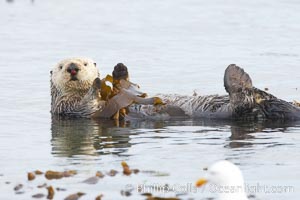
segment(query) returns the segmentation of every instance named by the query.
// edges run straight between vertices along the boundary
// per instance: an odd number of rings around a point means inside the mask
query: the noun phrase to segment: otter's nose
[[[68,72],[73,76],[77,74],[79,70],[78,66],[74,63],[72,63],[68,66],[67,71]]]

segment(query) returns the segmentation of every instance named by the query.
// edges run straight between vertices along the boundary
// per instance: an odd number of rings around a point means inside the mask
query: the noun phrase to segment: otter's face
[[[70,59],[67,59],[63,60],[56,65],[51,72],[51,80],[53,85],[58,89],[62,91],[71,90],[80,90],[89,89],[95,79],[95,78],[99,77],[99,72],[96,66],[96,64],[93,60],[86,58],[74,58]]]

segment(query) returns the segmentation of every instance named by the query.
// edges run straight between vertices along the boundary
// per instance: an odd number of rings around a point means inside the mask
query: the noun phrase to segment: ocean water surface
[[[177,196],[182,199],[205,199],[216,196],[209,187],[195,191],[194,184],[197,179],[205,175],[205,168],[217,160],[226,159],[238,165],[243,172],[246,182],[247,190],[253,199],[299,199],[300,191],[300,122],[251,122],[196,120],[138,121],[116,125],[110,121],[81,119],[73,120],[57,120],[51,118],[50,109],[49,71],[61,59],[79,56],[90,57],[96,61],[102,77],[112,72],[113,66],[120,62],[126,64],[130,71],[131,80],[139,84],[143,90],[151,95],[158,93],[174,93],[191,95],[195,91],[198,95],[226,93],[223,87],[223,76],[225,68],[231,63],[235,63],[245,69],[251,75],[254,85],[288,101],[300,100],[300,36],[300,2],[293,0],[215,0],[211,1],[197,0],[85,0],[42,0],[13,0],[0,2],[0,158],[0,199],[31,199],[34,194],[40,193],[47,194],[46,188],[40,189],[36,186],[46,182],[50,185],[66,189],[66,191],[56,191],[53,199],[62,199],[75,192],[87,193],[80,199],[93,199],[100,194],[104,195],[103,199],[146,199],[142,192],[152,192],[155,196],[166,197]],[[98,171],[107,172],[112,169],[122,172],[121,161],[125,161],[133,168],[139,169],[140,173],[126,176],[119,173],[114,177],[106,176],[93,186],[81,182],[94,174]],[[48,181],[42,176],[27,182],[27,173],[37,169],[42,171],[51,170],[77,170],[78,174],[72,177]],[[18,194],[13,188],[18,184],[24,184]],[[156,188],[168,184],[168,190],[160,190]],[[131,195],[127,197],[124,191],[130,190]]]

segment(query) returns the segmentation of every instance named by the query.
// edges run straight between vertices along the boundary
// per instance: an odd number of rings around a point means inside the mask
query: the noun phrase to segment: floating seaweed
[[[55,194],[54,190],[52,186],[48,186],[50,187],[47,187],[48,192],[47,199],[53,199],[54,198],[54,194]]]
[[[31,172],[30,171],[27,175],[28,180],[31,181],[35,179],[35,174]]]
[[[122,161],[121,164],[123,168],[123,174],[129,176],[132,172],[128,164],[124,161]]]
[[[41,185],[36,186],[38,187],[36,188],[46,188],[47,186],[47,184],[45,183]]]
[[[149,196],[148,196],[146,200],[180,200],[180,198],[174,197],[154,197],[151,195]]]
[[[64,188],[60,188],[58,187],[57,186],[56,191],[66,191],[66,189]]]
[[[35,170],[34,173],[37,175],[42,175],[43,173],[43,172],[39,170]]]
[[[69,177],[74,175],[78,173],[75,170],[71,170],[62,172],[52,171],[50,170],[45,173],[45,177],[50,180],[53,179],[60,179],[64,177]]]
[[[140,195],[145,196],[148,198],[145,200],[181,200],[177,197],[155,197],[151,195],[153,194],[149,193],[143,193]]]
[[[102,172],[98,171],[97,171],[95,176],[89,178],[83,181],[83,183],[91,184],[95,184],[98,183],[99,179],[104,177],[104,174]]]
[[[37,193],[39,194],[32,195],[32,198],[41,198],[45,197],[45,195],[41,193]]]
[[[70,195],[65,198],[64,200],[77,200],[82,196],[86,194],[81,192],[80,192],[76,192],[78,193],[72,194]]]
[[[94,177],[87,178],[87,179],[83,181],[83,183],[90,184],[97,184],[100,178],[96,176],[92,176]]]
[[[129,190],[121,190],[121,194],[122,196],[126,196],[127,197],[132,195],[131,191]]]
[[[44,174],[45,178],[48,180],[57,179],[61,179],[65,177],[70,177],[76,175],[77,171],[73,170],[61,171],[54,171],[50,170],[43,172],[39,170],[35,170],[35,171],[27,173],[27,178],[30,182],[36,178],[36,175],[40,175]],[[41,198],[54,199],[55,192],[62,191],[66,191],[66,189],[57,187],[54,190],[54,187],[45,183],[36,186],[36,188],[47,188],[47,194],[40,193],[38,192],[32,195],[32,198],[41,199]],[[155,171],[141,171],[138,169],[131,169],[129,165],[124,161],[120,163],[123,169],[123,175],[129,176],[132,174],[137,174],[141,172],[144,173],[153,174],[156,176],[168,176],[169,174],[159,172]],[[119,172],[116,170],[112,169],[104,174],[100,171],[96,171],[95,175],[82,181],[83,183],[92,184],[97,184],[99,180],[107,175],[113,177]],[[145,193],[141,195],[147,196],[147,200],[178,200],[178,197],[170,198],[153,197],[151,193]],[[82,196],[86,194],[82,192],[77,192],[66,197],[65,200],[77,200]],[[132,195],[133,189],[134,188],[126,189],[120,191],[121,195],[127,197]],[[22,194],[25,192],[21,189],[24,188],[23,184],[17,184],[14,188],[16,194]],[[103,198],[103,194],[100,194],[94,198],[97,200],[101,200]],[[7,185],[11,182],[6,182]]]
[[[102,178],[105,176],[102,172],[98,171],[97,170],[96,175],[97,177]]]
[[[96,200],[101,200],[103,196],[103,194],[98,195],[95,199]]]
[[[119,172],[113,169],[112,169],[106,174],[113,177],[114,176]]]
[[[19,184],[15,186],[14,189],[16,192],[23,188],[23,184]]]

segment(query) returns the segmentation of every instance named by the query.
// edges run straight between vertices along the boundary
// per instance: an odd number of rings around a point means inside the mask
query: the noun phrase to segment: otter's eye
[[[95,66],[98,64],[94,63]]]
[[[60,64],[59,69],[62,69],[64,67],[61,65]]]
[[[85,63],[84,62],[84,66],[87,66],[89,64]]]
[[[53,71],[51,69],[50,73],[52,76]]]

